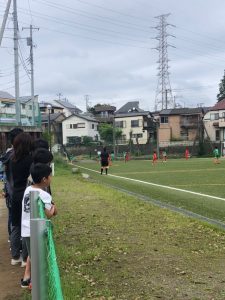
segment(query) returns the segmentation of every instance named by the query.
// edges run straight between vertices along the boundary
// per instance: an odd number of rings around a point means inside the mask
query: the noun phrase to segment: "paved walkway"
[[[11,256],[10,258],[9,243],[6,241],[8,240],[7,229],[7,211],[4,200],[0,194],[0,300],[5,300],[20,299],[22,294],[22,290],[19,284],[24,272],[24,268],[21,268],[20,265],[15,266],[11,266],[10,262]],[[2,190],[2,186],[0,183],[0,191]]]

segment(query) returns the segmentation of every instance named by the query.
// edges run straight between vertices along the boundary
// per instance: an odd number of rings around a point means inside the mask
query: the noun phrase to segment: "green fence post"
[[[47,223],[48,221],[44,219],[40,219],[36,218],[30,220],[31,235],[30,241],[31,251],[31,263],[32,269],[31,267],[32,289],[32,300],[47,300],[48,298],[47,294],[48,290],[47,263],[46,243],[47,233]]]
[[[34,191],[30,192],[30,217],[31,219],[40,218],[39,211],[38,200],[39,196],[39,192],[37,191]]]

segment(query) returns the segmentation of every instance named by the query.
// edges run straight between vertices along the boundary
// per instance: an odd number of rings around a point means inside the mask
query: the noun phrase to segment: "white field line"
[[[187,193],[203,197],[212,198],[210,199],[215,199],[223,201],[225,201],[225,198],[223,198],[206,194],[195,192],[183,189],[158,184],[144,181],[130,178],[120,176],[111,174],[106,175],[109,176],[126,180],[140,183],[148,185],[154,186],[171,190],[175,190],[175,191]],[[96,173],[98,173],[100,172],[92,169],[91,169],[78,165],[76,166]]]

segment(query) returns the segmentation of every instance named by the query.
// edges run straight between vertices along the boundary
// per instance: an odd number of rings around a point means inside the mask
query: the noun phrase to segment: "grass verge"
[[[225,276],[225,237],[224,232],[200,222],[154,206],[89,180],[82,179],[80,175],[72,174],[70,168],[61,165],[56,167],[56,175],[53,180],[52,188],[54,200],[58,205],[59,214],[54,221],[54,232],[64,295],[64,299],[109,299],[174,299],[214,299],[221,300],[225,298],[224,280]]]

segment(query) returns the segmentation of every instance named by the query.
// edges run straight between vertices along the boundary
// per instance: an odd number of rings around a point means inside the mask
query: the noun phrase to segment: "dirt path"
[[[0,197],[0,300],[5,300],[20,299],[22,292],[20,285],[19,286],[20,279],[23,275],[24,269],[20,267],[20,265],[15,266],[11,266],[10,262],[11,256],[10,258],[9,243],[6,241],[8,240],[7,229],[7,210],[5,206],[4,199]],[[1,185],[0,188],[1,190]]]

